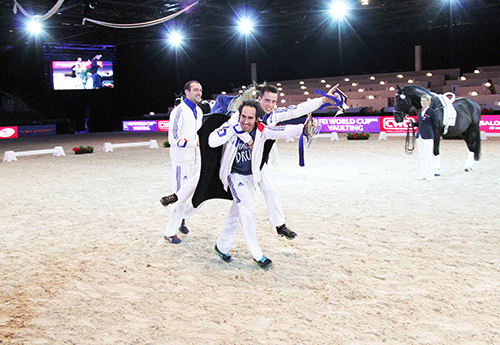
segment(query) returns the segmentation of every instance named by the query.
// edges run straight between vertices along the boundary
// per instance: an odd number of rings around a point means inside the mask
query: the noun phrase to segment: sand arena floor
[[[418,153],[407,157],[404,152],[404,137],[379,141],[375,135],[367,141],[349,141],[341,134],[339,142],[320,137],[306,152],[306,167],[298,167],[297,142],[278,142],[279,159],[272,159],[272,172],[282,198],[288,226],[299,234],[293,242],[277,236],[268,221],[261,192],[257,192],[257,232],[262,251],[276,263],[273,269],[264,272],[254,265],[240,232],[232,248],[233,262],[225,265],[213,252],[214,242],[231,202],[212,200],[187,222],[191,233],[181,236],[182,245],[166,244],[162,236],[169,212],[158,203],[161,196],[171,193],[169,149],[119,148],[110,154],[102,151],[103,143],[157,140],[160,145],[167,137],[161,133],[98,133],[0,141],[0,152],[64,147],[67,157],[45,155],[22,157],[16,162],[0,162],[0,344],[422,344],[500,344],[500,192],[500,140],[493,138],[482,142],[482,156],[472,172],[463,172],[467,150],[464,141],[442,141],[442,176],[431,182],[417,181],[419,169]],[[94,145],[94,154],[73,155],[73,146]]]

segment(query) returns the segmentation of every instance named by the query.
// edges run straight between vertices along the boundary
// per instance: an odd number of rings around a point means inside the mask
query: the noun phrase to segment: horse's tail
[[[477,134],[474,136],[475,142],[473,146],[474,158],[475,161],[479,161],[480,160],[481,146],[481,140],[480,136],[479,125],[477,129]]]
[[[473,108],[472,113],[472,122],[467,131],[468,141],[467,139],[469,150],[474,152],[474,161],[480,161],[481,145],[480,130],[481,108],[476,102],[472,101],[471,102]]]

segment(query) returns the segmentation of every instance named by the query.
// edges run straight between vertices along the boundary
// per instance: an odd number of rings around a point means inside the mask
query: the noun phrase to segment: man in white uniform
[[[165,240],[171,243],[177,244],[182,241],[176,236],[179,230],[184,233],[189,232],[182,217],[183,211],[187,200],[194,191],[197,183],[201,164],[200,156],[199,141],[197,132],[201,126],[203,117],[202,110],[196,105],[201,101],[202,93],[202,88],[200,83],[196,81],[190,81],[184,86],[185,99],[177,106],[173,110],[170,116],[170,120],[168,136],[170,145],[170,155],[172,162],[172,186],[175,193],[169,196],[179,200],[171,209],[168,224],[164,232]]]
[[[296,105],[292,105],[288,107],[276,107],[278,96],[278,91],[276,87],[271,85],[265,85],[260,91],[260,96],[257,98],[262,111],[258,120],[270,127],[274,127],[281,122],[297,118],[310,113],[318,109],[325,103],[330,103],[331,99],[324,97],[319,97]],[[262,168],[259,186],[266,200],[268,214],[271,224],[276,227],[278,234],[292,240],[298,235],[286,226],[280,197],[266,162]],[[162,198],[161,203],[166,206],[179,200],[185,200],[179,195],[175,193]],[[196,211],[189,203],[183,216],[178,217],[180,225],[180,219],[187,218]],[[229,122],[233,125],[239,123],[239,112],[237,111],[231,115]],[[237,134],[240,139],[246,143],[250,140],[249,134],[243,131]],[[338,84],[328,91],[328,95],[334,97],[333,92],[337,89]],[[183,223],[180,228],[183,229]],[[197,183],[197,180],[192,183]]]
[[[214,249],[224,262],[232,261],[228,252],[241,224],[244,240],[254,260],[261,268],[266,269],[272,266],[272,261],[264,256],[256,238],[256,229],[254,195],[256,186],[260,183],[262,176],[260,166],[263,158],[264,142],[268,139],[288,139],[299,135],[303,132],[304,124],[275,127],[268,127],[257,121],[261,111],[259,104],[253,100],[247,100],[239,107],[240,121],[235,124],[231,121],[227,121],[209,135],[208,142],[210,147],[224,146],[219,172],[219,176],[225,190],[230,189],[233,198],[233,202],[227,217],[224,221]],[[242,141],[239,137],[245,137],[246,141]]]
[[[265,85],[260,91],[258,101],[263,112],[259,120],[266,125],[272,127],[276,126],[278,123],[300,117],[316,110],[321,107],[324,103],[330,103],[331,99],[324,97],[320,97],[306,101],[297,105],[292,105],[286,108],[282,107],[277,108],[278,90],[275,86],[269,85]],[[282,203],[273,179],[267,163],[262,166],[261,177],[259,183],[259,187],[265,198],[266,202],[269,219],[272,225],[276,227],[278,234],[292,240],[298,235],[286,226],[284,214],[282,210]],[[238,121],[239,113],[235,112],[232,116],[230,122],[235,123]],[[333,97],[333,92],[337,89],[338,83],[327,94]],[[250,139],[242,133],[239,138],[246,142]]]

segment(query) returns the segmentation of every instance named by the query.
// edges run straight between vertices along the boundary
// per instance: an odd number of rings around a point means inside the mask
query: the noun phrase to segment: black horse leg
[[[481,144],[479,126],[478,124],[471,124],[465,132],[463,136],[469,150],[467,159],[466,164],[464,170],[469,172],[472,168],[474,161],[478,161],[480,157],[480,148]]]
[[[480,137],[480,133],[479,124],[471,124],[467,129],[464,136],[464,140],[466,141],[467,146],[469,150],[470,151],[474,153],[474,160],[479,162],[480,156],[481,142]]]
[[[438,131],[434,133],[434,145],[433,152],[435,160],[434,165],[435,176],[440,176],[441,168],[439,145],[440,145],[440,137],[439,133],[440,129],[438,129]]]

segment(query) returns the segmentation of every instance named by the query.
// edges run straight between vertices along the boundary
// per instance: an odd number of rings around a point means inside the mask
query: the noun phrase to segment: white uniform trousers
[[[194,192],[199,179],[200,171],[200,164],[176,164],[172,163],[172,186],[179,200],[170,206],[172,206],[167,226],[164,232],[164,236],[172,236],[176,235],[182,222],[184,209],[187,201]]]
[[[260,247],[257,242],[256,233],[256,218],[254,200],[255,189],[254,188],[252,175],[241,175],[231,173],[229,176],[229,184],[233,197],[233,202],[227,216],[223,222],[217,242],[217,247],[222,253],[227,254],[241,224],[244,240],[252,256],[256,260],[260,260],[263,255]]]
[[[430,180],[434,179],[434,157],[433,153],[434,141],[433,139],[422,139],[420,136],[417,140],[417,144],[421,165],[421,173],[420,178]]]
[[[268,214],[269,219],[271,224],[276,227],[280,226],[285,224],[285,219],[284,214],[282,210],[282,203],[275,184],[272,178],[270,169],[267,163],[265,163],[261,171],[261,176],[260,180],[258,184],[263,194],[266,201]]]

